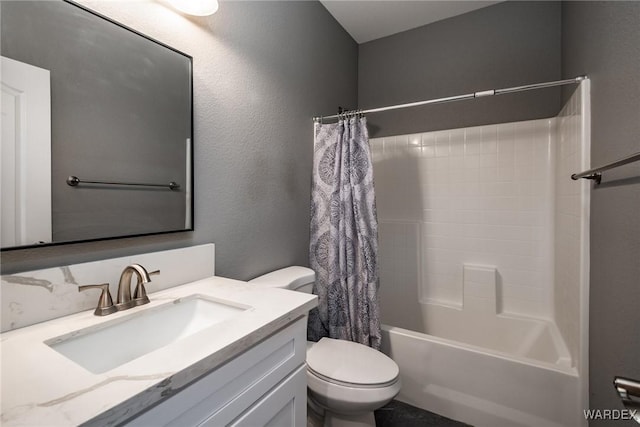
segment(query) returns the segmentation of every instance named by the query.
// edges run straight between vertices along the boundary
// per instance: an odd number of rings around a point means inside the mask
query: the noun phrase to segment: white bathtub
[[[558,329],[554,323],[541,319],[504,314],[497,314],[487,310],[462,309],[434,303],[421,303],[422,322],[421,327],[416,329],[424,333],[449,340],[463,343],[519,358],[524,358],[531,362],[537,361],[553,368],[572,368],[572,361],[569,351]]]
[[[582,412],[580,383],[577,371],[572,365],[567,349],[555,325],[547,321],[502,315],[483,318],[461,319],[462,311],[449,307],[429,304],[424,324],[429,326],[425,333],[383,325],[383,351],[396,361],[400,368],[402,387],[398,399],[410,404],[477,427],[517,427],[521,426],[542,427],[570,427],[586,425]]]

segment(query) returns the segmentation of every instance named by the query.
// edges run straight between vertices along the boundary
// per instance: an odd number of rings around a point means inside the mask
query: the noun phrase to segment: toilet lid
[[[394,361],[382,353],[364,345],[348,341],[328,338],[323,338],[319,341],[308,347],[306,360],[308,368],[326,379],[344,383],[370,386],[383,385],[396,381],[400,370]]]

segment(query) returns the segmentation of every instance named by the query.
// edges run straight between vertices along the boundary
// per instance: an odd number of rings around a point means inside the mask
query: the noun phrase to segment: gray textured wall
[[[311,116],[333,112],[337,105],[355,105],[357,98],[357,45],[319,2],[221,2],[219,12],[207,18],[186,18],[156,1],[126,2],[82,2],[115,19],[194,57],[195,185],[195,231],[175,234],[6,252],[2,252],[2,273],[6,273],[211,242],[216,244],[216,267],[219,275],[241,279],[247,279],[270,270],[292,264],[308,265],[308,224],[313,134]]]
[[[50,70],[52,122],[51,131],[52,156],[51,160],[52,234],[54,242],[67,241],[185,229],[186,140],[191,137],[189,66],[188,58],[72,5],[59,1],[1,1],[1,29],[2,55],[23,62]],[[179,182],[182,186],[181,191],[83,185],[72,188],[65,183],[70,174],[86,180],[160,183]]]
[[[358,94],[359,108],[363,109],[464,94],[487,89],[510,87],[530,83],[558,80],[561,74],[561,42],[560,37],[561,7],[559,2],[506,2],[360,45],[359,50]],[[370,136],[374,137],[548,117],[556,115],[561,106],[560,92],[557,88],[510,95],[378,113],[369,115]]]
[[[640,309],[640,186],[640,164],[634,164],[604,173],[603,184],[592,191],[591,207],[590,340],[590,407],[596,409],[623,409],[612,384],[614,375],[626,376],[640,380]],[[563,38],[563,72],[566,76],[585,73],[591,78],[592,134],[591,164],[597,166],[640,151],[640,2],[564,2],[562,10]],[[610,426],[611,421],[592,421],[589,425]],[[614,425],[636,425],[632,420]]]

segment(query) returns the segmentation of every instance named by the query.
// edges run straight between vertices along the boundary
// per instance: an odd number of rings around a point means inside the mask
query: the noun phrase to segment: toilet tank
[[[312,293],[312,289],[315,278],[315,272],[307,267],[291,266],[268,273],[250,280],[249,283],[261,286],[288,289],[299,291],[307,293]]]

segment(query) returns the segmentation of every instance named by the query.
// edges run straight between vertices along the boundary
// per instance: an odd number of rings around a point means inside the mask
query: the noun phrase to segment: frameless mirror
[[[3,250],[23,247],[192,230],[192,61],[191,57],[72,2],[59,0],[35,1],[0,1],[0,32],[2,64],[2,179],[1,246]]]

